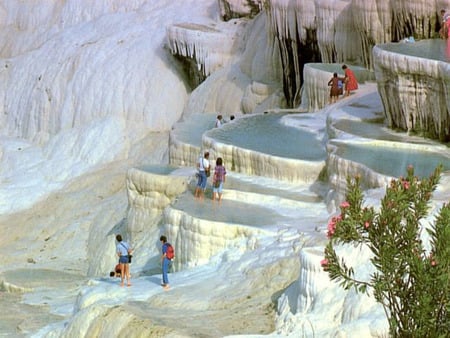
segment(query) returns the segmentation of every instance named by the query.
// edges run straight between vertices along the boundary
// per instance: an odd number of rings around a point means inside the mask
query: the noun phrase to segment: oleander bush
[[[347,178],[347,188],[346,199],[340,206],[341,214],[329,220],[328,229],[329,241],[325,248],[325,257],[321,264],[331,280],[337,281],[345,289],[355,288],[357,292],[372,294],[377,302],[383,306],[389,323],[389,329],[391,337],[450,337],[450,203],[444,203],[430,225],[423,221],[428,214],[430,198],[438,183],[443,166],[438,166],[428,178],[419,179],[414,173],[414,167],[408,166],[406,177],[392,180],[377,210],[372,206],[365,206],[359,177]],[[370,261],[374,268],[367,280],[356,280],[353,267],[348,266],[344,258],[336,254],[335,247],[341,244],[352,244],[356,247],[366,246],[372,253]],[[421,231],[427,231],[429,236],[425,243]]]

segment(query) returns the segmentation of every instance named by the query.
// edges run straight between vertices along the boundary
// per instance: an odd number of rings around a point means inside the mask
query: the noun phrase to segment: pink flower
[[[335,232],[337,219],[336,217],[332,217],[329,221],[327,226],[328,230],[327,235],[330,239]]]
[[[341,203],[340,206],[342,208],[346,208],[350,206],[350,205],[348,201],[345,201]]]
[[[327,267],[328,265],[328,260],[326,259],[322,259],[320,263],[322,267]]]
[[[364,223],[364,226],[366,229],[369,228],[370,223],[367,221]]]
[[[434,260],[431,261],[431,266],[436,266],[437,264],[438,263]]]
[[[406,190],[408,190],[410,186],[410,183],[409,182],[404,180],[405,181],[402,181],[403,188]]]

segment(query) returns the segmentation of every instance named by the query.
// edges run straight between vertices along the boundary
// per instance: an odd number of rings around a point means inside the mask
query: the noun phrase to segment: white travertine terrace
[[[277,333],[286,336],[293,337],[297,331],[308,337],[323,337],[331,335],[329,330],[337,324],[341,327],[334,331],[332,335],[351,337],[356,328],[362,337],[374,337],[383,333],[385,324],[384,312],[381,306],[375,302],[373,298],[350,291],[341,299],[337,302],[332,295],[339,287],[337,283],[328,283],[328,275],[320,266],[320,262],[323,258],[323,253],[320,247],[310,247],[302,250],[300,254],[300,264],[301,268],[299,278],[282,296],[278,303]],[[370,257],[369,250],[348,246],[341,249],[339,253],[361,268],[360,272],[356,271],[357,276],[366,275],[367,271],[365,265]],[[319,329],[313,324],[320,320],[324,325]],[[326,311],[327,317],[323,316]]]
[[[232,326],[241,319],[241,312],[220,305],[233,303],[230,294],[262,300],[269,311],[274,299],[279,299],[276,330],[267,337],[332,336],[383,337],[387,331],[386,319],[373,304],[373,300],[343,292],[330,282],[320,266],[327,216],[325,206],[317,202],[298,208],[295,220],[268,235],[260,228],[200,219],[169,205],[188,190],[186,180],[192,179],[193,164],[203,146],[210,148],[214,156],[221,155],[243,173],[264,175],[293,183],[306,182],[304,189],[309,190],[325,164],[283,160],[249,152],[216,142],[206,134],[200,147],[181,142],[168,132],[179,120],[197,112],[213,119],[216,113],[252,113],[285,105],[280,93],[283,70],[291,70],[299,82],[300,55],[310,43],[322,60],[331,62],[358,61],[365,65],[372,65],[371,47],[376,43],[402,37],[406,23],[418,28],[420,34],[430,34],[434,16],[441,7],[450,7],[450,2],[402,1],[354,1],[298,0],[265,2],[270,11],[242,24],[213,24],[212,16],[217,17],[218,1],[124,0],[13,1],[2,0],[0,4],[0,69],[0,124],[2,135],[0,147],[0,214],[9,221],[1,225],[7,229],[1,238],[2,270],[31,269],[27,257],[37,258],[36,267],[73,270],[80,276],[93,278],[65,292],[29,294],[25,304],[45,304],[64,319],[49,319],[44,330],[34,334],[48,337],[145,336],[151,327],[158,335],[175,336],[174,329],[180,320],[193,321],[194,329],[205,326],[202,311],[199,319],[191,310],[214,310],[216,322]],[[203,84],[190,93],[174,60],[164,49],[167,27],[174,27],[174,34],[182,41],[172,41],[191,58],[198,47],[203,62],[214,71]],[[126,290],[103,277],[116,263],[114,234],[118,232],[126,233],[133,241],[136,251],[132,268],[133,288]],[[173,292],[163,294],[159,285],[160,248],[157,236],[166,231],[180,251],[176,265],[193,268],[175,273]],[[184,174],[163,176],[132,168],[125,178],[125,169],[144,163],[167,163],[169,156],[176,164],[191,166]],[[343,173],[360,172],[365,169],[329,155],[330,185],[342,186]],[[279,208],[287,202],[275,194],[270,201],[255,194],[239,194],[230,191],[226,198],[245,199]],[[320,107],[325,90],[319,81],[329,76],[317,73],[317,78],[309,86]],[[350,261],[365,270],[367,257],[349,249]],[[168,304],[171,313],[156,323],[152,317]],[[439,189],[442,201],[448,200],[448,178]],[[337,104],[321,115],[325,124],[326,115],[339,113]],[[369,191],[368,197],[378,201],[379,191]],[[257,181],[264,193],[273,188]],[[371,182],[374,173],[367,169],[366,180]],[[235,313],[239,316],[235,323],[226,318]],[[99,167],[103,169],[86,176],[82,175]],[[283,69],[281,60],[293,63]],[[359,112],[360,107],[351,107],[351,113]],[[16,289],[4,283],[2,289]],[[228,31],[237,41],[228,40]],[[24,328],[17,324],[13,330]]]
[[[318,180],[321,172],[325,166],[325,160],[321,161],[312,161],[284,158],[266,154],[242,148],[232,145],[224,144],[212,138],[206,132],[203,138],[203,146],[207,149],[211,149],[212,158],[222,157],[225,163],[231,163],[231,170],[249,175],[263,176],[295,183],[312,183]]]
[[[430,137],[445,141],[450,141],[450,53],[447,57],[447,61],[443,60],[445,56],[441,54],[442,60],[437,54],[434,60],[399,52],[394,52],[387,49],[382,45],[374,47],[373,51],[375,63],[375,71],[380,95],[383,101],[387,125],[392,128],[399,128],[408,132],[425,133]],[[450,42],[442,41],[436,41],[443,46],[441,51],[450,50]],[[416,48],[430,48],[422,44],[427,41],[418,41]]]
[[[186,190],[188,181],[186,177],[173,174],[169,175],[161,175],[132,168],[127,173],[127,188],[129,205],[128,216],[128,230],[132,239],[138,238],[142,232],[147,232],[156,236],[155,232],[160,221],[165,223],[166,233],[177,249],[177,258],[174,262],[174,269],[185,268],[205,264],[212,256],[225,250],[234,240],[242,238],[251,238],[265,231],[243,225],[235,225],[196,218],[180,210],[169,207],[176,197]],[[150,245],[146,245],[139,250],[145,247],[152,253],[155,249]],[[154,224],[153,228],[148,224]]]

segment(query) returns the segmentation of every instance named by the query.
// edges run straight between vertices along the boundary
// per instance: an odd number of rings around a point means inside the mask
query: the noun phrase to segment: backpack
[[[170,259],[171,261],[174,257],[174,249],[172,245],[170,243],[166,243],[166,258]]]

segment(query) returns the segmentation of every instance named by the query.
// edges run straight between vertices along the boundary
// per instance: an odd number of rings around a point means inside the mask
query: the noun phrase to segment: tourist
[[[121,277],[121,273],[120,264],[119,262],[115,267],[114,271],[111,271],[110,273],[110,277]]]
[[[343,94],[343,83],[344,79],[339,77],[337,73],[336,72],[332,75],[334,76],[329,80],[328,85],[329,86],[331,86],[330,91],[330,96],[329,100],[330,104],[335,103],[338,99],[340,94]]]
[[[441,14],[441,18],[440,25],[439,34],[440,38],[444,39],[448,39],[450,35],[450,13],[448,13],[445,9],[441,9],[440,14]]]
[[[350,95],[351,91],[357,90],[358,88],[358,83],[353,71],[344,64],[342,67],[343,71],[344,69],[345,76],[344,80],[345,88],[345,95],[346,97]]]
[[[163,235],[160,237],[160,241],[162,244],[162,254],[161,258],[162,270],[162,282],[161,286],[165,289],[169,289],[169,284],[168,273],[171,261],[166,255],[167,253],[168,246],[170,245],[167,241],[167,237]]]
[[[217,114],[217,118],[215,124],[215,128],[220,128],[222,126],[223,122],[223,116],[219,114],[218,116]]]
[[[197,172],[198,180],[195,192],[194,197],[202,199],[204,197],[204,193],[206,189],[207,181],[207,177],[209,177],[210,169],[209,156],[209,152],[205,151],[204,156],[199,158],[197,165],[198,173]]]
[[[224,166],[223,165],[223,161],[221,157],[216,158],[216,164],[213,179],[213,193],[212,200],[218,200],[220,203],[222,198],[223,184],[225,182],[226,170]]]
[[[123,288],[124,282],[125,277],[127,281],[127,286],[131,286],[130,278],[129,265],[129,256],[131,255],[132,251],[131,247],[130,246],[127,242],[123,241],[122,237],[119,233],[116,237],[117,242],[116,249],[117,254],[119,257],[119,261],[121,276],[121,284],[120,284]]]

